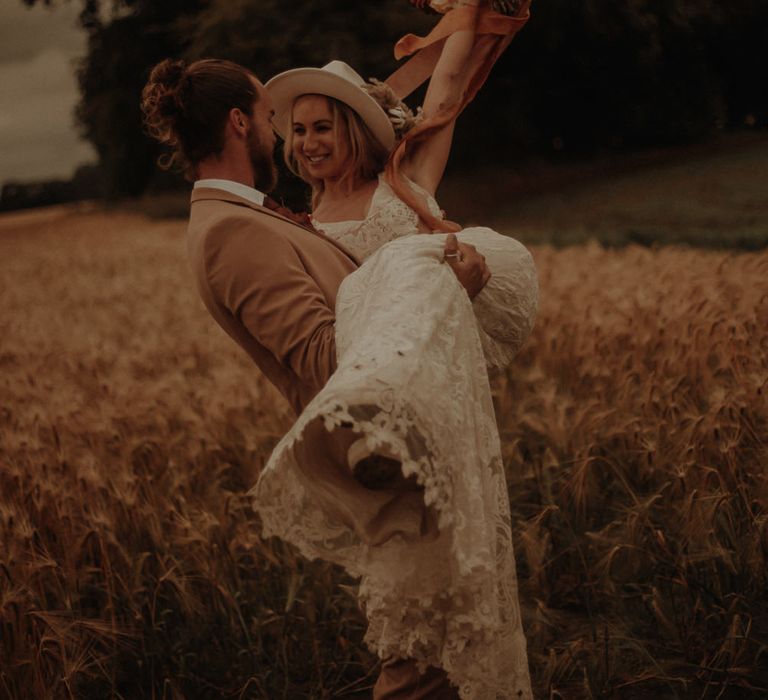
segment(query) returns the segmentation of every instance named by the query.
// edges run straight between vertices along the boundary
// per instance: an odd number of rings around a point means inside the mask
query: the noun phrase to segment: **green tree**
[[[104,190],[111,196],[141,194],[155,171],[156,146],[143,134],[140,107],[140,94],[152,66],[165,57],[179,55],[184,47],[175,26],[179,18],[198,11],[205,0],[113,0],[108,10],[99,0],[83,0],[79,23],[87,33],[87,52],[80,62],[77,74],[81,96],[76,113],[81,132],[96,148],[107,179]],[[50,4],[52,0],[22,0],[29,5],[39,3]]]
[[[486,87],[463,116],[451,164],[460,167],[489,158],[502,167],[526,152],[580,154],[615,148],[670,144],[705,138],[722,128],[751,124],[768,126],[768,93],[762,87],[768,79],[768,63],[762,57],[768,39],[768,4],[763,0],[735,0],[729,4],[708,0],[583,0],[535,0],[532,19],[499,62]],[[88,51],[79,69],[81,99],[77,113],[84,135],[95,145],[108,176],[111,194],[138,194],[155,175],[156,146],[141,132],[139,95],[152,65],[166,56],[230,58],[250,68],[263,79],[285,69],[303,65],[321,65],[336,57],[347,61],[365,77],[385,77],[396,67],[391,50],[396,39],[407,32],[424,33],[435,20],[413,9],[403,0],[343,4],[330,0],[289,4],[270,0],[112,0],[109,14],[100,0],[82,0],[81,24],[88,33]],[[55,0],[23,0],[26,4],[49,3]]]
[[[316,0],[288,5],[277,0],[263,0],[257,3],[246,0],[213,0],[195,16],[186,16],[179,21],[178,28],[186,46],[185,55],[191,59],[214,56],[230,59],[247,66],[264,80],[281,71],[304,65],[320,66],[331,60],[341,58],[354,67],[365,77],[384,78],[397,67],[392,53],[395,41],[405,33],[425,31],[434,23],[430,17],[411,8],[405,0],[382,0],[378,2],[355,3],[341,10],[336,0]]]

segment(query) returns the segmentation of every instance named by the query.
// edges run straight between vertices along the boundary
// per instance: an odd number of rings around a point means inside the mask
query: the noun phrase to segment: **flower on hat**
[[[387,115],[395,131],[396,136],[400,138],[423,119],[421,106],[415,112],[397,96],[389,85],[372,77],[368,82],[361,86],[369,95],[375,99]]]

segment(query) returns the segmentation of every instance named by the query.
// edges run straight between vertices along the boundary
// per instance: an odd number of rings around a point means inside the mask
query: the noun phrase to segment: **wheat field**
[[[240,350],[212,322],[196,296],[185,262],[183,222],[79,206],[0,217],[0,698],[367,698],[377,673],[376,659],[360,644],[365,623],[355,604],[354,582],[324,562],[306,562],[278,541],[261,541],[245,493],[291,420],[287,406]],[[768,689],[768,252],[732,253],[674,247],[605,249],[592,243],[566,248],[532,247],[541,282],[541,309],[533,335],[510,370],[492,382],[509,484],[524,619],[537,698],[762,698]]]

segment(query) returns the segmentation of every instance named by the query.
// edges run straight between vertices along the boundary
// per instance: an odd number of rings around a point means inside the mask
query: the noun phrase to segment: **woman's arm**
[[[465,29],[451,34],[446,40],[434,71],[430,79],[423,107],[424,118],[428,118],[454,107],[462,98],[468,82],[467,65],[475,40],[475,29]],[[403,164],[403,171],[406,176],[434,195],[443,175],[448,159],[452,142],[455,123],[455,118],[416,147]],[[468,0],[465,4],[482,4],[482,0]],[[418,7],[419,0],[412,0]]]

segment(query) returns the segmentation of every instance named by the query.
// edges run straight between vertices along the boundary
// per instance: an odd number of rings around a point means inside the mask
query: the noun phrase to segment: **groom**
[[[325,384],[337,366],[334,333],[336,295],[341,281],[358,267],[356,259],[339,244],[310,228],[302,218],[272,205],[266,195],[276,184],[276,170],[272,157],[275,144],[271,98],[259,80],[245,68],[231,62],[209,59],[189,64],[167,60],[154,67],[141,98],[147,132],[172,149],[174,160],[186,166],[188,176],[194,180],[188,234],[188,257],[202,300],[218,324],[247,352],[270,381],[278,388],[297,414]],[[420,676],[411,660],[391,660],[385,663],[373,693],[376,699],[458,698],[442,670],[432,668]],[[452,235],[445,245],[446,260],[472,299],[482,288],[490,275],[483,257],[471,246],[460,244]]]
[[[240,344],[269,379],[287,399],[297,414],[323,386],[335,369],[334,312],[337,290],[343,278],[358,267],[356,259],[336,242],[270,208],[264,193],[272,190],[277,178],[272,156],[276,139],[271,126],[272,111],[271,98],[261,83],[246,68],[224,61],[202,60],[181,69],[176,62],[178,83],[163,86],[170,94],[171,119],[160,132],[194,180],[187,242],[190,262],[203,301],[219,325]],[[477,295],[489,276],[482,256],[470,246],[456,243],[453,237],[446,248],[449,263],[471,298]],[[162,116],[150,112],[162,106],[144,98],[145,120],[152,132],[152,120]],[[163,75],[165,62],[157,65],[144,92]]]

